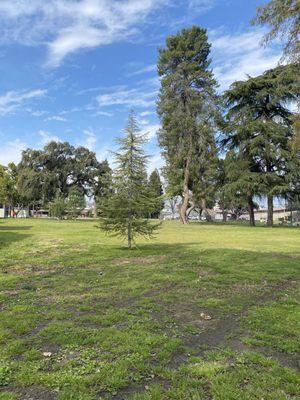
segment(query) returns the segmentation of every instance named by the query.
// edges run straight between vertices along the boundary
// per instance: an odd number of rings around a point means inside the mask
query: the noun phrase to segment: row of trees
[[[43,208],[47,209],[53,217],[63,218],[65,214],[72,218],[77,217],[85,207],[87,200],[93,199],[95,204],[93,213],[97,215],[99,206],[103,204],[104,200],[113,189],[112,171],[107,161],[99,162],[94,153],[83,147],[75,147],[67,143],[51,142],[40,150],[27,149],[23,152],[21,162],[17,165],[11,163],[6,167],[0,165],[0,203],[8,206],[10,215],[14,213],[14,209],[27,207],[36,210]],[[147,189],[158,196],[162,196],[162,186],[158,170],[153,170],[148,179],[146,171],[144,171],[144,184]],[[158,218],[163,205],[161,200],[147,217]]]
[[[205,29],[195,26],[190,29],[184,29],[176,35],[167,38],[166,47],[159,51],[158,72],[161,78],[161,86],[157,109],[162,125],[158,137],[166,163],[164,170],[170,196],[179,196],[182,200],[179,206],[181,221],[186,224],[191,211],[195,209],[201,214],[217,200],[223,211],[224,219],[229,211],[237,212],[246,208],[249,212],[251,225],[255,225],[254,212],[257,198],[266,197],[268,208],[267,226],[273,226],[273,205],[274,197],[284,197],[290,202],[296,201],[300,193],[299,115],[291,111],[297,102],[299,92],[296,78],[299,71],[299,64],[295,62],[279,66],[257,77],[234,83],[219,97],[216,92],[217,84],[210,67],[210,47]],[[267,22],[273,26],[266,38],[267,42],[285,27],[288,42],[285,47],[285,56],[294,61],[297,48],[295,33],[299,28],[296,11],[300,7],[292,0],[273,0],[264,7],[259,8],[255,22],[262,23]]]

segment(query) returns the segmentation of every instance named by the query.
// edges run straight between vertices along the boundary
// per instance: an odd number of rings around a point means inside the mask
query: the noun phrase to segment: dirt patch
[[[64,271],[65,267],[58,265],[44,266],[46,265],[38,265],[28,264],[30,265],[14,266],[9,269],[9,273],[11,274],[23,276],[38,276],[51,275],[55,274],[60,273]]]
[[[156,264],[160,262],[164,261],[167,259],[167,255],[162,255],[158,256],[151,256],[141,257],[121,258],[112,261],[111,265],[118,265],[116,266],[135,264],[147,265]]]
[[[198,272],[198,277],[200,281],[203,278],[217,275],[216,272],[211,269],[200,269]]]
[[[251,346],[244,343],[237,339],[233,339],[228,342],[228,346],[234,350],[240,352],[247,352],[252,351],[259,352],[269,358],[273,359],[277,361],[284,366],[295,369],[300,371],[300,358],[294,355],[288,354],[281,352],[269,347],[263,346]]]
[[[232,288],[236,293],[245,293],[250,294],[256,292],[257,290],[261,290],[269,287],[269,283],[266,281],[262,281],[264,282],[256,284],[244,283],[238,283],[233,285]]]
[[[196,334],[188,336],[184,343],[186,347],[184,352],[175,353],[172,358],[170,364],[170,368],[176,368],[188,359],[189,352],[201,347],[205,350],[198,351],[197,355],[201,355],[208,349],[210,350],[225,346],[230,347],[237,351],[243,351],[244,344],[234,337],[239,336],[243,333],[240,324],[240,318],[248,314],[250,308],[246,307],[240,314],[229,314],[222,318],[210,321],[196,320],[189,322],[197,327],[205,329]],[[270,301],[274,301],[281,297],[283,291],[295,285],[298,282],[292,279],[288,279],[268,287],[268,290],[260,296],[254,298],[253,305],[258,306]],[[295,360],[292,356],[286,356],[282,353],[274,351],[272,349],[259,347],[255,348],[246,348],[244,350],[259,351],[263,349],[262,353],[277,360],[284,365],[299,368],[299,360]]]
[[[13,391],[19,395],[20,395],[22,400],[56,400],[58,397],[58,393],[54,391],[38,386],[34,385],[33,386],[22,388],[15,388]]]

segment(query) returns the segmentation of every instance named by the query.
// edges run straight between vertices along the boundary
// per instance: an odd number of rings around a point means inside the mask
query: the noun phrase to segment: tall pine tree
[[[195,26],[190,29],[184,29],[176,35],[168,37],[166,41],[166,47],[159,52],[158,71],[161,78],[161,87],[158,105],[158,113],[162,122],[162,129],[158,132],[159,143],[163,150],[162,154],[166,161],[165,171],[168,184],[172,187],[172,192],[178,192],[179,186],[182,199],[180,210],[181,220],[184,224],[188,222],[189,211],[196,205],[195,200],[205,208],[208,183],[210,179],[211,162],[215,160],[216,150],[214,136],[215,108],[216,100],[215,89],[216,83],[210,68],[210,46],[208,42],[206,30]],[[197,191],[197,198],[193,198]]]
[[[113,173],[112,185],[113,189],[111,194],[105,198],[101,205],[100,212],[102,229],[109,234],[122,237],[127,239],[128,247],[133,248],[135,237],[140,235],[146,237],[151,237],[160,224],[153,224],[143,216],[148,215],[156,208],[157,196],[150,191],[145,181],[148,156],[144,154],[143,146],[147,140],[146,135],[141,134],[137,124],[135,115],[132,111],[129,116],[127,127],[125,129],[125,137],[117,139],[119,146],[119,151],[114,153],[115,163],[117,166]]]

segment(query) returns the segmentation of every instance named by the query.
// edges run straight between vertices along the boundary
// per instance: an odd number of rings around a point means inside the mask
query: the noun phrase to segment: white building
[[[0,218],[4,218],[8,217],[9,211],[8,213],[8,209],[5,205],[1,204],[0,205]]]

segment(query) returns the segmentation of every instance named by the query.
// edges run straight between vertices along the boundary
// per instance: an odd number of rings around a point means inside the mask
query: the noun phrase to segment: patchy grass
[[[177,222],[166,222],[153,242],[140,241],[136,250],[129,251],[116,239],[106,237],[91,221],[6,220],[0,222],[0,400],[42,399],[47,400],[132,399],[136,400],[261,399],[296,399],[300,389],[297,354],[299,350],[299,300],[300,230],[286,227],[270,229],[262,227],[252,228],[243,225],[203,224],[194,223],[184,227]]]

